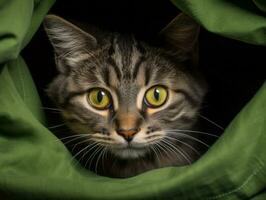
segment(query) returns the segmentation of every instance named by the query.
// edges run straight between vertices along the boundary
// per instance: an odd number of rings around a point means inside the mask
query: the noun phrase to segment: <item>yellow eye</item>
[[[145,98],[145,103],[150,107],[154,108],[162,106],[166,101],[167,99],[168,93],[166,88],[162,86],[154,86],[146,91]]]
[[[108,109],[111,104],[111,101],[109,93],[105,90],[100,88],[95,88],[91,90],[90,91],[87,98],[90,105],[95,108],[101,110]]]

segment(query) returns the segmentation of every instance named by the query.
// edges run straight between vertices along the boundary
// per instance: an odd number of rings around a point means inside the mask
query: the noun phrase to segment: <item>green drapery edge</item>
[[[265,118],[266,98],[266,85],[265,83],[256,95],[235,118],[223,135],[200,160],[191,166],[181,167],[173,167],[154,170],[129,179],[114,179],[98,176],[82,169],[71,160],[71,156],[61,142],[45,127],[37,93],[26,65],[18,54],[20,49],[24,47],[40,24],[41,20],[53,2],[48,0],[34,1],[6,0],[0,0],[0,36],[4,36],[0,43],[0,102],[0,199],[112,199],[192,199],[196,200],[205,199],[247,199],[260,200],[265,198],[266,174],[265,164],[266,160],[266,123]],[[10,26],[10,18],[15,16],[22,20],[15,26]]]
[[[263,0],[244,0],[239,1],[237,0],[233,0],[229,1],[225,0],[204,0],[200,1],[196,0],[171,0],[175,5],[184,12],[192,16],[194,19],[208,30],[214,33],[234,39],[253,44],[266,46],[266,15],[261,11],[265,11],[266,6],[266,2]]]

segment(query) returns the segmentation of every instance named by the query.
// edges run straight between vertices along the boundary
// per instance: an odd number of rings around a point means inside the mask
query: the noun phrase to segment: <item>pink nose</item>
[[[116,131],[118,134],[118,135],[122,136],[125,140],[129,142],[132,141],[133,138],[135,134],[137,134],[140,130],[141,129],[133,128],[131,129],[126,130],[124,129],[119,129]]]

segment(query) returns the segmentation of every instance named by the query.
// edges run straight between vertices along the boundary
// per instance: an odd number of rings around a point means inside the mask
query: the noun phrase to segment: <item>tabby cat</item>
[[[158,35],[158,43],[153,46],[138,40],[132,36],[106,32],[88,28],[82,29],[57,16],[49,15],[45,18],[44,27],[54,48],[56,63],[59,74],[50,84],[47,90],[48,94],[60,110],[67,125],[72,131],[75,147],[82,146],[75,155],[85,167],[99,174],[111,177],[130,177],[152,169],[170,166],[177,166],[189,164],[196,160],[200,155],[200,145],[196,136],[196,126],[200,108],[206,91],[206,84],[197,71],[197,49],[199,26],[189,17],[184,14],[180,14],[165,28]]]

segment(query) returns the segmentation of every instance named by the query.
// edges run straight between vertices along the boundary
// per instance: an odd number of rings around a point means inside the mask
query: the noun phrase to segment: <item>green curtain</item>
[[[135,177],[124,179],[113,179],[96,175],[81,168],[72,160],[70,154],[63,145],[45,126],[45,121],[39,98],[27,67],[19,55],[20,51],[29,41],[41,23],[42,19],[54,2],[53,0],[0,0],[0,199],[117,199],[172,199],[187,200],[228,199],[232,200],[243,199],[261,200],[266,198],[266,122],[265,118],[266,102],[266,84],[264,84],[250,102],[240,112],[226,129],[223,135],[209,150],[203,157],[191,166],[163,168],[147,172]],[[208,30],[225,36],[260,45],[266,45],[266,20],[264,11],[266,6],[265,1],[255,0],[230,1],[224,0],[174,0],[173,3],[182,10],[192,16]]]
[[[249,43],[266,46],[266,4],[265,0],[229,0],[186,0],[172,0],[172,2],[184,12],[195,18],[196,21],[202,25],[208,30],[215,33],[238,40]]]

